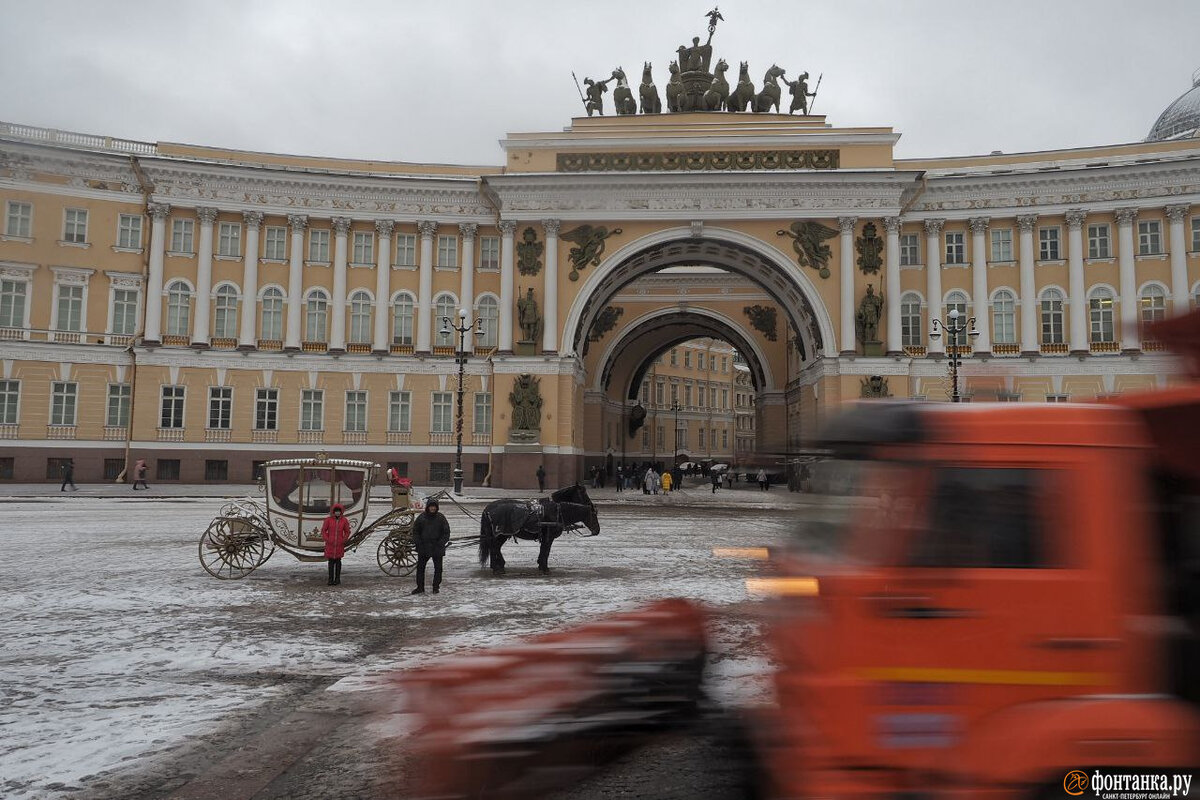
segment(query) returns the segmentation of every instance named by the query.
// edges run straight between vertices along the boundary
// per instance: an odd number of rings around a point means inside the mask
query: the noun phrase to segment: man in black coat
[[[429,498],[423,513],[417,516],[412,532],[416,547],[418,559],[416,574],[417,587],[410,594],[420,594],[425,592],[425,572],[428,561],[432,558],[434,565],[432,592],[438,593],[442,580],[444,555],[450,540],[450,529],[447,519],[440,513],[437,498]]]

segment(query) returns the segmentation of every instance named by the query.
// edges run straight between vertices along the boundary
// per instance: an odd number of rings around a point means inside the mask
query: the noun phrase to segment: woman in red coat
[[[323,522],[321,533],[325,544],[324,549],[324,554],[328,562],[328,585],[340,585],[341,561],[345,551],[345,545],[351,535],[348,521],[343,516],[344,510],[342,504],[335,504],[331,510],[331,514]]]

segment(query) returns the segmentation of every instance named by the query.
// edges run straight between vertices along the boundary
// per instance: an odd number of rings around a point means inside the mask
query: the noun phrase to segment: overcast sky
[[[171,141],[275,152],[425,162],[500,164],[504,157],[497,143],[507,132],[556,131],[584,112],[571,75],[605,77],[619,64],[636,85],[648,60],[661,94],[677,47],[704,31],[713,0],[611,0],[584,4],[573,0],[423,0],[419,2],[272,0],[0,0],[0,120],[150,141]],[[771,64],[824,77],[813,109],[835,126],[888,125],[903,135],[896,154],[917,157],[1045,149],[1141,140],[1165,106],[1190,87],[1190,74],[1200,66],[1200,0],[907,0],[842,0],[810,4],[801,0],[724,0],[712,58],[728,60],[731,82],[744,59],[757,86]]]

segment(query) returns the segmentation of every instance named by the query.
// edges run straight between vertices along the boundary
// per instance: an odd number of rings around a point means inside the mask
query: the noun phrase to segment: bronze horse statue
[[[773,107],[778,114],[779,109],[781,90],[776,80],[784,75],[785,70],[773,64],[767,71],[764,76],[762,91],[755,98],[753,112],[760,113],[768,112]]]
[[[662,110],[662,103],[652,77],[652,67],[650,62],[644,62],[642,81],[639,88],[639,92],[641,103],[641,113],[646,114],[659,114]]]
[[[565,531],[584,525],[594,535],[599,535],[600,529],[596,509],[585,488],[580,483],[553,492],[549,497],[527,500],[505,499],[493,501],[486,506],[481,517],[481,529],[478,548],[480,566],[490,564],[493,574],[499,575],[505,572],[505,561],[500,548],[510,538],[538,541],[540,546],[537,562],[539,571],[546,575],[549,571],[548,560],[553,542]]]
[[[680,103],[679,98],[682,91],[682,85],[678,63],[672,60],[669,65],[670,77],[665,91],[666,95],[668,109],[671,113],[680,111]]]
[[[746,110],[750,103],[754,100],[755,92],[753,84],[749,77],[748,70],[748,62],[742,61],[740,65],[738,83],[736,88],[728,97],[726,103],[726,110],[732,112],[741,112]]]
[[[617,115],[628,115],[637,113],[637,105],[627,81],[626,75],[621,67],[616,67],[611,76],[618,81],[613,93],[613,99]]]
[[[705,110],[716,111],[724,110],[729,96],[730,88],[725,76],[728,66],[724,59],[720,59],[714,68],[714,77],[710,89],[705,93],[704,98]]]

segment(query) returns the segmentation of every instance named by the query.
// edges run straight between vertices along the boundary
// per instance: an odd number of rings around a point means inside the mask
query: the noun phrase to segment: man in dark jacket
[[[434,565],[432,588],[433,593],[438,593],[442,580],[444,555],[450,540],[450,529],[447,519],[440,513],[437,498],[428,498],[424,512],[418,516],[413,526],[412,532],[416,547],[418,559],[416,574],[417,587],[410,594],[420,594],[425,592],[425,572],[428,561],[432,558]]]

